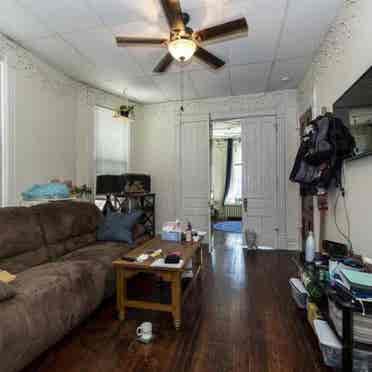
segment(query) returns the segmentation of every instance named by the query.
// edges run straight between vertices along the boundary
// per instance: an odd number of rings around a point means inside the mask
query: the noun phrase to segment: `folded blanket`
[[[45,184],[41,185],[35,185],[26,191],[22,193],[23,200],[51,199],[64,199],[70,197],[70,191],[68,187],[64,184],[60,183],[52,183]]]

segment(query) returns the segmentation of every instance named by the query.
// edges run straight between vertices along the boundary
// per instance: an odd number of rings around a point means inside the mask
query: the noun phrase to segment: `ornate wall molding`
[[[64,96],[74,94],[78,94],[78,100],[79,104],[84,104],[89,106],[93,106],[97,104],[105,105],[109,107],[117,108],[121,104],[125,103],[124,98],[101,90],[80,82],[75,81],[37,58],[31,53],[19,45],[15,43],[0,33],[0,56],[6,57],[9,67],[15,69],[17,73],[22,73],[25,77],[37,79],[41,84],[42,88],[60,96]]]
[[[342,61],[345,51],[345,46],[349,40],[353,38],[355,28],[358,24],[358,21],[362,11],[361,7],[359,6],[362,0],[344,0],[344,5],[343,7],[328,31],[322,43],[318,52],[312,61],[313,77],[315,83],[319,81],[326,72],[336,64],[338,64]]]

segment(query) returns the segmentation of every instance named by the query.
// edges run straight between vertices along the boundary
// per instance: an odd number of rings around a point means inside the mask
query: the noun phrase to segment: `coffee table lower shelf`
[[[168,312],[172,314],[175,328],[179,331],[182,321],[182,306],[183,302],[187,297],[201,273],[202,266],[200,261],[199,265],[193,268],[193,277],[187,279],[187,285],[182,285],[186,282],[182,277],[183,271],[170,271],[155,268],[137,269],[117,266],[116,269],[117,296],[117,308],[120,321],[125,321],[126,308],[132,308]],[[142,299],[132,299],[128,298],[128,289],[127,284],[128,280],[141,273],[149,273],[153,274],[169,285],[171,294],[171,300],[169,304],[151,301],[147,301]]]

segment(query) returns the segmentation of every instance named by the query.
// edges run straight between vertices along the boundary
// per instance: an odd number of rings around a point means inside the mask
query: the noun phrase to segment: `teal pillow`
[[[99,227],[97,234],[97,240],[102,241],[111,241],[126,242],[130,244],[134,244],[133,237],[133,229],[135,225],[139,220],[143,214],[143,211],[139,210],[134,210],[126,214],[118,212],[108,212],[108,213]]]

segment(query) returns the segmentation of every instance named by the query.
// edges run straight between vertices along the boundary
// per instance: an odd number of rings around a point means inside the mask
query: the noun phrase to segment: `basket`
[[[307,303],[308,293],[301,281],[297,278],[291,278],[289,281],[293,298],[297,305],[300,309],[306,309]]]

